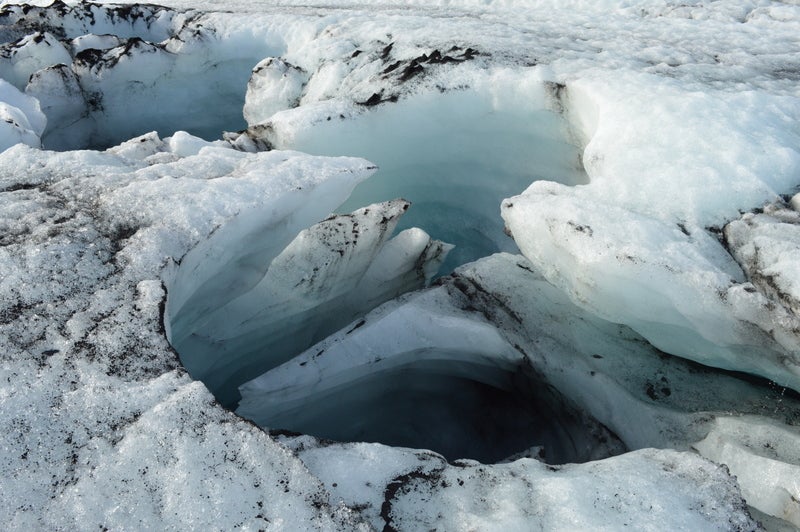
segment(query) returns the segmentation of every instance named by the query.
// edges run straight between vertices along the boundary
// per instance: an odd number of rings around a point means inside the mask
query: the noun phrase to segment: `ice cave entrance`
[[[535,457],[549,464],[580,463],[625,452],[625,446],[616,436],[595,420],[571,406],[569,402],[523,365],[508,364],[477,353],[448,352],[433,348],[399,355],[400,359],[417,359],[410,362],[401,362],[339,384],[327,390],[310,393],[306,402],[274,399],[284,407],[264,418],[253,418],[265,427],[276,426],[330,440],[378,442],[387,445],[435,450],[449,460],[470,459],[486,463],[494,463],[526,456]]]
[[[434,238],[457,245],[440,271],[445,275],[460,265],[500,251],[518,252],[513,240],[505,234],[500,212],[501,200],[524,191],[533,181],[545,179],[571,185],[589,182],[581,163],[581,151],[561,110],[560,91],[540,84],[538,99],[509,87],[426,92],[363,110],[354,117],[333,116],[308,122],[282,137],[280,123],[273,128],[271,142],[277,149],[292,149],[317,155],[360,156],[378,164],[381,170],[359,186],[337,212],[346,213],[376,202],[402,197],[413,203],[396,230],[419,226]],[[542,409],[509,388],[486,385],[482,376],[468,374],[448,375],[440,369],[411,363],[404,370],[365,380],[362,392],[345,395],[333,403],[309,398],[291,424],[269,423],[268,429],[306,428],[313,435],[347,441],[370,441],[436,450],[451,459],[474,458],[490,462],[538,444],[542,436],[567,443],[583,430],[575,422],[561,423],[557,408]],[[301,314],[308,323],[342,321],[312,328],[319,333],[291,335],[276,342],[274,333],[261,335],[264,344],[256,345],[235,332],[207,339],[207,331],[221,328],[199,314],[224,305],[228,290],[210,285],[236,274],[230,265],[252,265],[252,244],[230,240],[248,238],[233,231],[226,232],[224,248],[241,250],[242,258],[228,257],[223,265],[202,265],[220,272],[206,275],[207,282],[184,300],[198,302],[169,315],[174,335],[183,339],[173,344],[194,377],[203,380],[223,405],[234,409],[239,399],[238,387],[304,351],[353,319],[348,308],[337,310],[326,300]],[[269,318],[276,323],[293,322],[301,318],[273,306]],[[581,461],[580,452],[566,449],[567,444],[550,459]],[[472,406],[473,413],[459,418],[453,415],[464,403],[451,401],[456,394]],[[244,323],[249,317],[224,315],[225,322]],[[244,268],[241,275],[253,276],[252,268]],[[513,372],[504,372],[505,378],[514,379]],[[474,366],[474,372],[484,372],[485,368]],[[266,367],[262,359],[274,360]]]

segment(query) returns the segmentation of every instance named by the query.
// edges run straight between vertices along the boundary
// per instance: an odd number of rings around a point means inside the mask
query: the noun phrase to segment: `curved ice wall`
[[[314,221],[340,204],[358,180],[354,176],[344,182],[325,183],[310,192],[298,187],[294,206],[281,199],[279,205],[238,215],[207,241],[193,250],[176,268],[167,303],[170,340],[194,378],[202,380],[224,406],[234,407],[239,399],[238,386],[288,360],[377,305],[407,291],[422,287],[436,272],[452,246],[430,238],[423,230],[412,228],[392,236],[398,220],[410,206],[404,199],[379,203],[342,215],[333,215],[313,225]]]

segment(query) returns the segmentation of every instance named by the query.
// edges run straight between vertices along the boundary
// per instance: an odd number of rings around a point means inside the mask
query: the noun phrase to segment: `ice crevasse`
[[[0,441],[2,445],[0,514],[11,529],[196,528],[383,530],[675,529],[714,530],[789,529],[800,526],[800,235],[800,98],[796,82],[800,7],[781,2],[551,1],[385,3],[366,0],[347,7],[295,2],[193,3],[171,0],[165,6],[76,2],[1,3],[0,13],[0,208]]]

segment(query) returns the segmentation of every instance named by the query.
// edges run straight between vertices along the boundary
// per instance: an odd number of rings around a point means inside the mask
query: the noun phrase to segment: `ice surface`
[[[767,204],[761,213],[749,213],[725,226],[724,233],[726,242],[734,256],[752,281],[772,300],[776,300],[790,309],[793,314],[800,313],[800,214],[797,210],[800,206],[800,196],[796,196],[787,203]]]
[[[188,259],[186,253],[224,224],[250,211],[277,218],[315,194],[329,195],[325,184],[346,188],[371,173],[370,165],[361,159],[323,159],[285,152],[246,154],[207,143],[196,155],[181,157],[169,150],[171,145],[185,146],[190,138],[182,134],[179,142],[162,141],[153,133],[106,152],[42,152],[19,144],[1,154],[0,188],[3,192],[1,273],[3,380],[15,384],[3,387],[2,431],[4,492],[25,495],[2,498],[2,513],[9,528],[63,528],[209,526],[228,528],[236,524],[341,528],[357,527],[359,519],[346,509],[330,507],[321,484],[287,450],[217,406],[203,385],[189,379],[167,341],[164,326],[166,286],[172,282],[169,264]],[[253,487],[285,484],[280,496]],[[234,505],[220,494],[239,494]]]
[[[597,201],[580,209],[581,203],[562,188],[550,187],[549,192],[529,190],[521,196],[506,201],[503,210],[504,217],[521,250],[544,274],[549,281],[565,290],[575,302],[609,321],[626,324],[641,334],[661,350],[714,366],[745,371],[765,376],[783,385],[800,389],[800,345],[793,331],[798,329],[797,318],[770,306],[768,300],[749,283],[737,265],[718,242],[702,229],[690,229]]]
[[[0,12],[0,253],[0,448],[0,516],[10,529],[186,528],[375,529],[755,529],[740,494],[776,527],[797,525],[798,349],[796,241],[800,124],[798,93],[800,6],[771,0],[720,2],[529,0],[353,3],[165,0],[169,7],[38,1],[42,8],[3,1]],[[246,386],[243,407],[261,420],[344,439],[351,437],[433,448],[492,461],[512,452],[510,463],[453,462],[428,451],[265,432],[224,410],[200,384],[191,380],[172,346],[206,335],[195,352],[212,361],[214,341],[249,337],[253,330],[287,350],[266,366],[321,342]],[[448,248],[435,239],[456,243],[445,269],[500,251],[513,251],[466,265],[427,291],[391,298],[430,279]],[[313,288],[304,267],[329,262]],[[318,158],[273,147],[371,159]],[[397,217],[401,196],[415,204],[400,222]],[[541,463],[594,459],[591,463],[550,468]],[[342,239],[358,220],[358,244]],[[114,146],[106,151],[41,151]]]
[[[714,426],[705,439],[695,444],[695,448],[708,458],[727,464],[731,471],[738,479],[744,495],[750,503],[770,515],[776,516],[800,528],[800,503],[795,495],[800,489],[800,431],[795,428],[761,419],[753,419],[748,417],[726,418],[717,418]]]
[[[582,416],[563,404],[563,399],[551,393],[528,367],[526,358],[486,322],[448,307],[439,288],[431,293],[390,303],[315,346],[284,365],[244,385],[238,413],[266,427],[279,427],[337,440],[374,441],[396,445],[434,449],[450,459],[470,458],[493,463],[537,444],[546,447],[541,456],[556,464],[603,457],[625,448],[598,426],[586,420],[587,427],[578,426]]]
[[[800,397],[662,354],[628,328],[603,321],[570,302],[567,295],[548,283],[525,258],[501,253],[464,267],[429,291],[390,302],[291,361],[242,386],[242,400],[237,412],[269,427],[282,427],[327,437],[419,446],[421,440],[439,452],[465,451],[481,458],[481,448],[458,448],[435,432],[429,437],[418,425],[442,427],[458,416],[482,427],[487,446],[498,452],[495,434],[487,431],[503,422],[501,416],[487,412],[489,395],[473,406],[464,391],[453,399],[454,409],[445,411],[446,399],[437,400],[443,411],[423,410],[412,401],[428,399],[423,389],[410,399],[397,392],[386,398],[375,392],[411,373],[417,382],[440,375],[470,380],[522,395],[526,406],[515,415],[530,422],[514,426],[518,445],[543,446],[539,458],[552,463],[584,461],[631,449],[654,447],[686,450],[694,446],[706,457],[728,464],[728,458],[707,442],[694,443],[715,434],[715,426],[727,422],[731,410],[750,416],[737,418],[741,430],[725,432],[729,445],[754,447],[752,431],[759,431],[769,447],[775,447],[775,468],[789,468],[778,477],[761,475],[737,476],[745,493],[762,492],[763,482],[775,483],[783,493],[797,493],[792,470],[800,437],[794,427],[800,419]],[[779,498],[782,511],[776,514],[775,497],[747,497],[748,502],[765,512],[794,520],[790,498]],[[338,406],[359,414],[351,421],[334,422]],[[744,458],[731,457],[729,467],[743,469]],[[377,412],[392,411],[390,428]],[[480,446],[481,437],[471,433],[467,441]],[[537,409],[546,413],[543,419],[528,416]],[[773,426],[776,436],[761,429]],[[513,446],[513,437],[502,440]]]
[[[526,530],[533,526],[548,530],[600,529],[616,530],[631,526],[644,530],[680,529],[737,530],[753,527],[754,523],[746,519],[727,517],[739,503],[735,491],[716,481],[722,469],[692,454],[650,449],[587,464],[552,467],[528,458],[492,467],[464,459],[451,464],[434,454],[369,444],[319,446],[307,439],[294,442],[299,455],[312,472],[320,477],[332,494],[350,506],[359,507],[375,529],[387,526],[397,530],[433,529]],[[641,495],[659,492],[659,498],[642,506]],[[675,512],[676,508],[701,508],[698,512]],[[387,486],[382,493],[370,486]],[[592,502],[579,505],[580,500]]]
[[[303,70],[278,58],[267,58],[259,63],[254,67],[248,84],[243,111],[244,117],[248,124],[257,124],[265,121],[277,112],[297,106],[307,77]]]
[[[252,33],[253,27],[241,29],[244,35],[227,37],[230,48],[219,44],[219,37],[207,27],[198,13],[179,13],[159,6],[105,7],[95,4],[78,5],[73,8],[59,2],[47,9],[6,7],[2,13],[7,33],[24,35],[0,51],[0,75],[18,88],[39,98],[50,122],[42,140],[49,149],[104,148],[154,129],[164,137],[182,129],[208,139],[218,139],[224,130],[234,131],[245,127],[242,111],[245,95],[243,90],[254,64],[266,56],[280,53],[283,48],[281,41],[272,37],[270,27]],[[42,32],[24,34],[32,26],[48,29]]]

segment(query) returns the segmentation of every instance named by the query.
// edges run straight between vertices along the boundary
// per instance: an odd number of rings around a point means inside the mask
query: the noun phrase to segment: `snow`
[[[546,530],[570,530],[581,529],[616,530],[629,525],[642,530],[684,529],[721,530],[748,528],[752,523],[722,517],[737,500],[724,487],[713,482],[721,470],[696,456],[672,451],[639,451],[599,462],[555,468],[526,458],[509,464],[490,466],[466,460],[448,464],[437,455],[369,444],[299,447],[299,454],[312,472],[319,475],[334,495],[350,505],[361,507],[375,530],[387,525],[398,530],[428,529],[527,530],[533,524]],[[664,482],[672,487],[658,503],[642,505],[640,494],[650,492]],[[672,511],[677,507],[703,508],[709,500],[719,501],[704,511],[687,515]],[[389,487],[385,494],[364,487],[383,484]],[[575,505],[577,498],[588,500],[591,504]],[[635,519],[626,519],[626,515],[637,514]]]
[[[71,63],[71,57],[64,45],[54,36],[47,32],[37,33],[26,36],[12,44],[4,46],[5,50],[4,57],[0,71],[2,78],[15,86],[22,91],[32,74],[42,69],[54,65]]]
[[[9,529],[208,528],[357,530],[380,529],[640,529],[743,530],[798,526],[800,374],[798,235],[800,200],[799,5],[779,1],[477,0],[318,2],[165,1],[166,6],[72,2],[0,2],[0,403],[0,517]]]
[[[783,301],[794,313],[798,313],[798,297],[800,297],[800,272],[798,268],[800,237],[798,231],[800,196],[796,196],[787,204],[783,202],[766,206],[762,213],[748,213],[725,226],[725,237],[733,254],[751,279],[764,291]]]
[[[280,59],[270,57],[257,64],[254,68],[248,84],[243,111],[244,117],[248,124],[257,124],[265,121],[277,112],[296,106],[307,78],[303,70]]]

